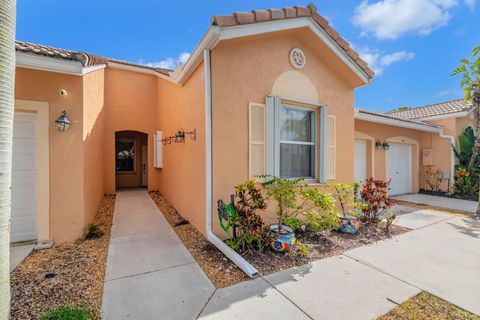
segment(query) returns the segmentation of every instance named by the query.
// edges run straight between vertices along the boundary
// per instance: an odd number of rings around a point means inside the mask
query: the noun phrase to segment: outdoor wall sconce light
[[[175,141],[176,143],[180,143],[184,142],[185,138],[185,132],[180,130],[175,134]]]
[[[69,128],[69,126],[71,122],[66,113],[66,111],[62,111],[61,115],[59,116],[55,122],[57,127],[57,130],[61,132],[66,132]]]
[[[177,131],[175,135],[166,137],[161,140],[164,145],[171,144],[174,142],[177,143],[183,143],[185,140],[185,136],[188,135],[188,137],[192,140],[196,140],[197,135],[196,128],[192,131],[188,132],[180,130]]]
[[[380,140],[376,140],[375,145],[376,149],[377,149],[389,150],[390,144],[389,146],[388,142],[384,141],[383,144]]]

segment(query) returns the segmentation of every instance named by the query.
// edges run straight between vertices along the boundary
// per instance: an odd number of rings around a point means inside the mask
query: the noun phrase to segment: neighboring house
[[[342,37],[317,13],[314,6],[261,10],[216,17],[185,65],[171,71],[88,54],[17,41],[16,96],[14,134],[12,241],[36,239],[62,241],[77,238],[93,218],[104,193],[115,193],[118,188],[144,186],[151,190],[159,190],[181,214],[211,239],[213,234],[223,236],[216,224],[216,200],[228,200],[234,185],[258,174],[267,173],[289,178],[303,176],[314,187],[334,182],[348,183],[371,176],[384,179],[392,177],[392,193],[416,192],[423,182],[420,176],[420,152],[427,148],[433,150],[433,163],[446,172],[451,168],[451,137],[439,126],[393,116],[354,109],[354,89],[370,83],[374,73]],[[71,122],[69,131],[58,132],[55,121],[64,109]],[[375,141],[390,143],[389,151],[375,148]]]

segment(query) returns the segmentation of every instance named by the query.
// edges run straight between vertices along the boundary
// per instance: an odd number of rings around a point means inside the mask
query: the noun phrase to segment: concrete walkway
[[[177,236],[148,194],[146,190],[128,190],[117,192],[111,237],[107,262],[102,309],[102,319],[192,319],[196,318],[214,291],[214,287]]]
[[[32,252],[35,246],[35,244],[15,244],[10,246],[10,272],[14,272],[13,271],[19,264],[25,260],[28,255]]]
[[[424,289],[467,310],[480,314],[480,251],[480,222],[433,210],[420,210],[406,206],[396,206],[393,210],[399,215],[398,224],[414,230],[393,238],[349,251],[342,255],[319,260],[311,264],[251,280],[229,287],[216,290],[177,237],[146,192],[141,190],[118,192],[108,259],[102,310],[104,319],[201,319],[205,320],[242,319],[257,320],[272,319],[341,319],[364,320],[377,318]]]
[[[410,232],[375,244],[358,248],[347,252],[343,255],[320,260],[308,265],[291,269],[230,287],[217,290],[201,314],[200,319],[330,319],[351,319],[360,320],[375,319],[424,289],[475,313],[480,314],[480,301],[477,296],[480,291],[480,253],[477,249],[480,245],[480,226],[478,222],[471,219],[457,217],[444,212],[397,206],[393,209],[401,215],[397,223],[415,229]]]
[[[475,214],[478,202],[472,201],[459,199],[443,197],[429,195],[423,194],[406,194],[402,195],[392,197],[392,198],[409,202],[417,204],[423,204],[441,208],[461,211]]]

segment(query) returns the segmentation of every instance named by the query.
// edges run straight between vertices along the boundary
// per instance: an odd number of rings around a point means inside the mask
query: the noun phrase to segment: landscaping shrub
[[[378,222],[381,215],[395,204],[394,200],[389,198],[388,193],[390,181],[378,180],[380,179],[367,178],[361,192],[361,197],[365,205],[362,209],[361,214],[361,218],[366,222],[373,223]]]
[[[85,239],[93,239],[101,237],[104,234],[99,225],[93,223],[89,223],[87,227],[87,231],[85,237]]]
[[[243,252],[253,248],[263,250],[265,243],[265,227],[264,222],[259,213],[260,212],[266,209],[267,205],[260,189],[256,187],[256,183],[254,180],[250,180],[245,183],[235,186],[235,201],[236,223],[235,221],[236,234],[233,238],[228,240],[227,243],[233,250]]]
[[[443,172],[437,168],[434,167],[434,166],[428,165],[425,168],[425,178],[427,186],[429,187],[431,191],[438,191],[440,185],[443,179]]]
[[[317,230],[333,229],[338,223],[338,211],[335,206],[335,200],[331,194],[321,192],[317,189],[313,188],[308,188],[303,182],[303,178],[289,180],[276,177],[270,177],[263,185],[267,191],[267,196],[274,199],[277,204],[277,210],[278,224],[290,226],[295,230],[307,226]]]
[[[87,306],[83,307],[64,306],[56,309],[41,316],[40,320],[91,320],[92,318],[91,314]]]
[[[471,127],[467,127],[464,131],[458,138],[458,148],[452,145],[454,153],[458,161],[458,165],[456,165],[455,176],[455,182],[453,188],[453,192],[458,193],[475,193],[479,192],[480,156],[479,154],[474,161],[474,166],[469,166],[473,156],[473,149],[475,141],[475,136],[474,131]]]

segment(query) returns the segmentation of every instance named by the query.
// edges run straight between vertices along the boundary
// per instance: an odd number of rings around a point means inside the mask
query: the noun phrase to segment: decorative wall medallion
[[[297,68],[299,69],[304,67],[306,62],[306,58],[304,53],[301,49],[297,48],[293,48],[290,52],[290,61],[293,67]]]

